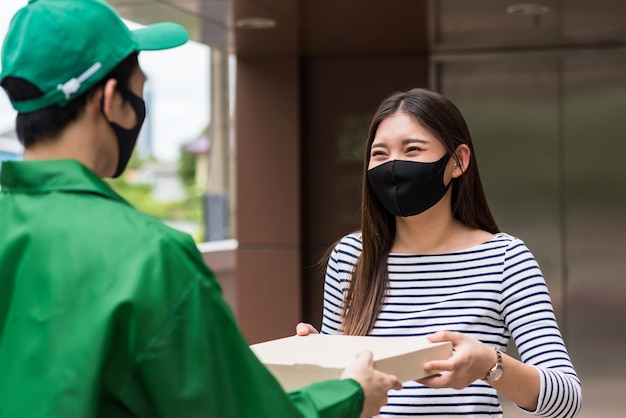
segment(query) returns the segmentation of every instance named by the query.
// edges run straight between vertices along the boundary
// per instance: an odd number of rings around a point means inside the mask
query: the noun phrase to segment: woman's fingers
[[[296,329],[296,335],[303,336],[305,336],[309,334],[319,334],[318,330],[314,327],[311,324],[301,322],[297,324]]]

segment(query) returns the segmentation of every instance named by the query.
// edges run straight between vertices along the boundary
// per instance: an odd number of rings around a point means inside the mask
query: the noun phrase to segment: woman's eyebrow
[[[424,145],[428,144],[428,141],[424,139],[414,138],[407,138],[402,141],[402,145],[412,144],[413,143],[417,143],[424,144]]]

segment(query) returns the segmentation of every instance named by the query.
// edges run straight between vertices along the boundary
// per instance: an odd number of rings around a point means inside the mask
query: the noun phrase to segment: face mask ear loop
[[[103,116],[108,120],[104,111],[104,101],[105,93],[104,95],[104,90],[103,88],[102,94],[100,100],[100,109]]]
[[[455,153],[448,153],[444,163],[442,166],[442,170],[446,171],[445,170],[448,163],[451,159],[454,161],[453,165],[453,169],[459,166],[456,162],[460,162],[457,157]],[[447,185],[445,185],[446,191],[447,191],[456,179],[453,176]]]
[[[451,158],[451,154],[446,153],[445,155],[441,157],[438,161],[434,162],[437,163],[434,165],[429,169],[428,176],[431,179],[436,177],[445,171],[447,164]]]
[[[131,100],[131,95],[133,94],[130,90],[118,86],[116,89],[120,94],[125,102],[130,102]],[[109,120],[104,112],[104,89],[100,100],[100,104],[101,112],[105,118],[110,123],[114,123]],[[137,123],[138,122],[139,116],[133,107],[133,111],[135,111],[135,115],[137,119]],[[134,128],[129,128],[132,129]]]

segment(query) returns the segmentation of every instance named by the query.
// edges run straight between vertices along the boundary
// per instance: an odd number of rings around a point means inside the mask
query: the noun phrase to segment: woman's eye
[[[386,154],[382,151],[373,151],[371,155],[373,157],[379,156],[383,156]]]
[[[407,153],[413,152],[417,152],[421,150],[417,147],[410,147],[408,148],[407,149]]]

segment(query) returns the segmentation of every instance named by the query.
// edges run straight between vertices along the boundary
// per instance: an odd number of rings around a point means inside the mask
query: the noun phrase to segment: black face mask
[[[447,191],[451,182],[444,186],[444,171],[450,156],[445,154],[440,160],[430,163],[402,160],[391,160],[367,171],[369,183],[380,203],[393,215],[405,217],[417,215],[429,209],[441,200]]]
[[[126,129],[113,122],[108,122],[114,131],[118,145],[118,162],[117,169],[111,178],[117,178],[123,173],[129,161],[133,151],[141,128],[145,119],[146,113],[145,101],[127,89],[120,88],[119,90],[123,97],[128,100],[136,115],[136,125],[132,128]]]

